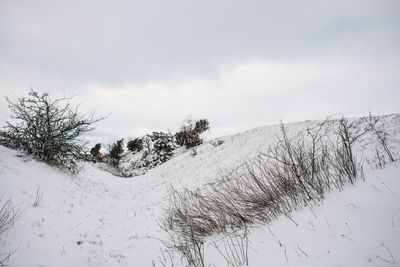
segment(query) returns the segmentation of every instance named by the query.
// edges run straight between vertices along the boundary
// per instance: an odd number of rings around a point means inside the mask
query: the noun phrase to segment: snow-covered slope
[[[268,227],[260,226],[252,230],[249,236],[250,243],[248,252],[249,266],[302,266],[306,267],[337,266],[359,267],[368,266],[400,266],[400,170],[392,165],[384,170],[368,172],[365,182],[359,182],[354,186],[346,186],[342,192],[331,192],[320,206],[301,210],[294,213],[292,219],[282,217],[272,223]],[[227,266],[223,259],[215,249],[209,247],[206,251],[206,261],[217,266]]]
[[[16,250],[7,263],[11,266],[145,266],[159,265],[158,260],[165,236],[159,225],[163,207],[168,204],[168,193],[171,186],[178,189],[187,188],[194,189],[214,181],[220,173],[240,165],[244,158],[252,158],[275,141],[279,133],[279,125],[259,128],[231,136],[220,138],[225,142],[217,147],[206,143],[197,148],[197,155],[193,156],[191,151],[181,150],[173,159],[141,176],[130,178],[118,178],[87,163],[79,175],[72,177],[42,163],[19,156],[18,152],[0,146],[0,194],[5,199],[12,198],[14,205],[22,211],[22,215],[11,230],[3,237],[0,254]],[[346,186],[343,192],[331,192],[321,206],[296,212],[293,217],[295,222],[282,217],[267,227],[261,226],[251,230],[249,250],[250,266],[381,266],[400,263],[400,170],[392,164],[383,170],[375,170],[374,165],[375,142],[366,134],[357,148],[358,156],[370,164],[365,167],[366,182],[360,181],[354,186]],[[380,118],[382,125],[391,137],[391,149],[398,156],[400,152],[400,115],[391,115]],[[226,266],[225,260],[211,247],[206,247],[205,260],[218,266]],[[317,123],[309,121],[287,125],[287,130],[293,134]],[[38,191],[43,197],[37,208],[33,206]]]

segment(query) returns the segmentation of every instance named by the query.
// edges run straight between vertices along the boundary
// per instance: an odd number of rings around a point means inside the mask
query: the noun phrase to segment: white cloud
[[[324,63],[318,62],[296,63],[282,63],[250,62],[221,70],[217,79],[187,81],[179,83],[151,83],[140,86],[127,86],[112,88],[90,86],[79,96],[92,106],[96,103],[97,110],[111,114],[109,118],[103,122],[99,130],[117,137],[132,136],[143,133],[147,130],[177,130],[184,118],[190,115],[196,118],[204,117],[211,120],[214,135],[233,133],[235,130],[258,126],[269,123],[278,123],[280,119],[291,121],[310,119],[321,119],[336,112],[350,116],[367,114],[369,110],[380,113],[398,112],[397,100],[388,96],[397,94],[397,87],[395,86],[396,74],[392,65],[381,65],[341,61],[337,62],[329,61]],[[382,80],[388,80],[387,84],[382,84]]]
[[[304,1],[218,0],[189,1],[183,0],[110,1],[104,0],[20,1],[4,0],[0,2],[0,91],[2,96],[20,96],[31,87],[37,90],[45,90],[56,96],[78,94],[77,101],[84,103],[83,108],[105,114],[112,112],[109,118],[99,123],[96,134],[108,139],[142,134],[148,130],[167,129],[176,130],[187,115],[210,118],[215,136],[267,123],[276,123],[281,119],[290,121],[325,117],[332,113],[343,113],[350,116],[364,114],[370,110],[378,113],[399,112],[398,104],[400,77],[400,33],[400,2],[396,0],[349,0],[331,1],[309,0]],[[0,124],[8,117],[6,101],[0,98]]]

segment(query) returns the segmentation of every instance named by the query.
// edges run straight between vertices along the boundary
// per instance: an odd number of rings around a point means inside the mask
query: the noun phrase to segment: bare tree
[[[78,137],[84,133],[94,129],[91,125],[104,118],[95,118],[93,114],[80,114],[77,107],[72,107],[68,101],[72,98],[65,98],[51,99],[48,93],[40,93],[30,90],[28,97],[22,97],[14,101],[7,98],[8,105],[12,113],[11,117],[11,121],[7,121],[6,132],[9,138],[10,144],[43,161],[63,167],[66,167],[73,171],[77,171],[75,160],[83,155],[87,153],[86,148],[86,142]]]

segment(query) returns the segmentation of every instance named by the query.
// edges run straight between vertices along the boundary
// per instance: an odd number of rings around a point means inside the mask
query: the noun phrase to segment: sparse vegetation
[[[169,133],[157,132],[128,141],[128,152],[124,152],[124,139],[120,139],[108,147],[109,153],[103,157],[100,152],[101,144],[97,144],[91,150],[89,160],[104,158],[98,165],[117,176],[132,177],[131,168],[147,170],[165,162],[171,158],[174,152],[178,154],[177,160],[146,177],[157,187],[164,186],[170,175],[177,173],[176,179],[170,182],[179,185],[192,169],[200,166],[199,171],[194,174],[197,179],[204,169],[206,174],[215,174],[213,170],[207,170],[207,164],[220,164],[220,155],[230,157],[225,162],[232,163],[248,155],[236,168],[219,172],[216,180],[203,179],[208,183],[199,186],[193,177],[189,177],[187,184],[197,189],[193,191],[187,189],[173,190],[161,226],[167,233],[167,240],[161,240],[166,246],[159,258],[159,263],[163,266],[176,266],[174,261],[182,261],[176,265],[193,266],[210,266],[210,255],[217,256],[218,266],[223,265],[223,259],[228,266],[245,266],[249,264],[249,235],[252,225],[269,223],[282,216],[292,220],[294,224],[301,226],[305,222],[293,216],[293,212],[307,206],[317,218],[313,210],[314,205],[319,205],[329,191],[342,189],[346,184],[353,184],[363,177],[363,162],[359,157],[362,151],[367,148],[366,158],[371,159],[371,151],[376,153],[377,165],[382,169],[390,159],[389,152],[394,159],[398,154],[391,152],[392,144],[390,135],[383,130],[376,117],[347,120],[343,118],[336,120],[328,119],[320,123],[313,122],[292,126],[281,123],[280,127],[264,130],[250,131],[242,136],[226,137],[229,142],[222,147],[217,147],[224,142],[219,138],[202,147],[182,148],[176,149],[175,135]],[[96,175],[91,175],[87,181],[83,181],[89,188],[93,185],[99,198],[109,197],[114,198],[113,206],[117,206],[119,195],[130,200],[132,193],[141,192],[146,186],[146,179],[138,179],[138,191],[133,187],[125,192],[119,189],[111,192],[109,185],[102,182],[101,178],[96,180]],[[301,260],[304,255],[313,255],[309,247],[303,252],[299,245],[286,243],[279,232],[276,237],[271,231],[272,237],[278,240],[288,263],[292,260],[295,252]],[[32,199],[30,206],[34,212],[44,211],[49,205],[41,206],[43,194],[35,182],[36,194],[21,192]],[[84,250],[85,244],[98,244],[96,237],[89,238],[85,236],[74,241]],[[378,192],[398,195],[390,184],[371,187]],[[73,211],[74,204],[84,206],[87,198],[82,197],[71,204],[68,214]],[[136,216],[136,207],[126,211],[126,218],[130,219]],[[0,266],[7,261],[12,251],[0,255]],[[264,140],[268,142],[264,149],[252,154],[255,148]],[[395,213],[392,218],[392,228],[398,228],[398,221]],[[381,255],[375,259],[392,263],[389,258]],[[120,257],[118,252],[112,253],[113,257],[123,260],[125,254]],[[109,222],[102,217],[98,220],[103,226]],[[31,227],[38,227],[47,223],[42,220]],[[319,230],[317,224],[310,224],[312,231]],[[351,200],[351,207],[357,208],[359,203]],[[354,228],[353,221],[350,227],[346,222],[347,229],[351,232]],[[333,226],[338,223],[330,219],[325,221]],[[163,194],[155,200],[161,202],[165,199]],[[147,209],[143,214],[154,214],[153,210]],[[266,139],[276,135],[274,143]],[[81,187],[80,176],[74,180]],[[134,233],[131,238],[139,238],[140,234]],[[161,184],[157,182],[158,175],[163,179]],[[7,138],[7,133],[0,133],[3,138]],[[354,237],[347,233],[346,240]],[[187,162],[179,162],[178,159],[187,159]],[[208,160],[208,153],[215,153]],[[251,148],[243,147],[251,142]],[[144,165],[129,165],[138,162]],[[149,202],[142,207],[149,208]],[[304,129],[302,125],[312,125]],[[66,254],[63,246],[61,254]],[[292,256],[288,251],[293,248]],[[240,156],[231,153],[240,152]],[[161,236],[157,235],[153,239],[157,239]],[[55,196],[49,194],[46,198]],[[160,193],[155,189],[154,194]],[[371,141],[376,143],[365,144]],[[265,133],[270,135],[260,136]]]
[[[217,138],[217,139],[209,141],[209,143],[215,147],[222,145],[224,142],[222,139]]]
[[[28,96],[19,98],[15,102],[7,98],[8,104],[12,114],[11,120],[7,122],[6,130],[3,138],[6,138],[6,144],[11,147],[20,149],[40,160],[58,166],[67,168],[73,172],[77,172],[76,160],[81,158],[87,154],[86,149],[86,142],[78,137],[84,133],[93,130],[93,124],[103,118],[95,118],[93,114],[85,115],[80,113],[77,108],[73,108],[68,101],[72,98],[65,98],[52,99],[48,93],[41,93],[31,90]]]
[[[141,175],[145,173],[149,170],[167,161],[172,158],[175,149],[180,146],[184,146],[187,148],[192,148],[191,153],[192,157],[196,156],[197,152],[193,147],[200,145],[203,141],[200,137],[201,134],[209,129],[209,122],[205,118],[197,121],[187,120],[179,133],[174,134],[162,132],[153,132],[142,137],[139,137],[128,141],[127,146],[128,151],[133,154],[142,152],[141,157],[134,162],[131,162],[130,168],[123,168],[119,166],[123,151],[123,146],[122,142],[120,149],[117,143],[109,146],[110,153],[104,157],[98,154],[100,149],[100,143],[91,149],[92,160],[108,163],[114,169],[111,171],[114,175],[126,177],[130,177],[136,175]],[[117,169],[117,174],[115,173],[115,169]]]
[[[378,128],[379,118],[380,117],[372,116],[370,112],[368,118],[365,118],[364,121],[367,122],[368,126],[368,130],[372,132],[376,137],[380,145],[381,145],[385,152],[390,162],[394,162],[396,160],[395,159],[390,149],[388,144],[389,134],[382,128]],[[379,154],[378,150],[376,150],[379,161],[382,162],[382,158]]]
[[[247,266],[249,265],[248,249],[249,241],[248,237],[249,231],[247,225],[244,225],[241,229],[229,231],[224,232],[221,239],[213,242],[214,247],[217,249],[220,254],[225,260],[228,266],[236,267]]]
[[[179,250],[189,263],[195,266],[202,266],[199,260],[203,259],[204,255],[197,256],[197,261],[190,259],[202,251],[199,247],[207,236],[224,234],[230,229],[242,229],[250,224],[259,223],[268,223],[282,215],[290,218],[292,211],[317,203],[324,198],[326,193],[334,189],[342,189],[345,184],[353,184],[359,177],[363,177],[362,165],[357,160],[353,150],[353,146],[361,136],[365,134],[369,129],[360,130],[343,118],[337,121],[326,120],[314,128],[310,128],[296,136],[290,137],[282,122],[281,127],[281,138],[266,151],[260,153],[256,160],[245,161],[241,167],[225,174],[215,183],[209,185],[201,191],[194,192],[187,190],[180,192],[173,190],[169,206],[163,224],[164,228],[169,234],[169,241],[172,246]],[[237,255],[225,254],[230,255],[230,265],[237,266],[244,263],[238,260]],[[330,133],[329,130],[336,126],[336,131]]]

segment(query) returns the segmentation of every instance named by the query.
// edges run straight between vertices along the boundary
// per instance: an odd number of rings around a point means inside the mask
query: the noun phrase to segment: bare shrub
[[[340,170],[342,172],[347,175],[348,181],[352,184],[357,176],[357,165],[355,157],[353,154],[352,146],[357,140],[359,138],[367,132],[367,130],[359,132],[352,131],[352,129],[355,129],[356,127],[348,122],[344,117],[339,121],[339,125],[338,129],[337,134],[340,138],[341,143],[337,146],[336,153],[336,160],[337,166]]]
[[[395,161],[394,157],[388,145],[388,139],[389,135],[385,130],[384,128],[378,128],[379,119],[380,118],[376,116],[372,116],[370,112],[368,118],[363,119],[368,125],[368,126],[367,130],[372,132],[376,137],[379,143],[382,147],[387,155],[390,161],[393,162]]]
[[[11,121],[7,121],[6,132],[9,145],[20,149],[40,160],[42,160],[48,163],[67,168],[74,172],[77,171],[75,160],[80,158],[86,154],[86,142],[78,138],[84,133],[93,130],[93,124],[103,118],[95,118],[94,114],[84,115],[80,114],[77,107],[73,108],[68,102],[71,98],[65,98],[51,99],[48,93],[40,93],[31,90],[28,97],[23,97],[13,101],[7,98],[8,105],[12,113],[11,117]]]

